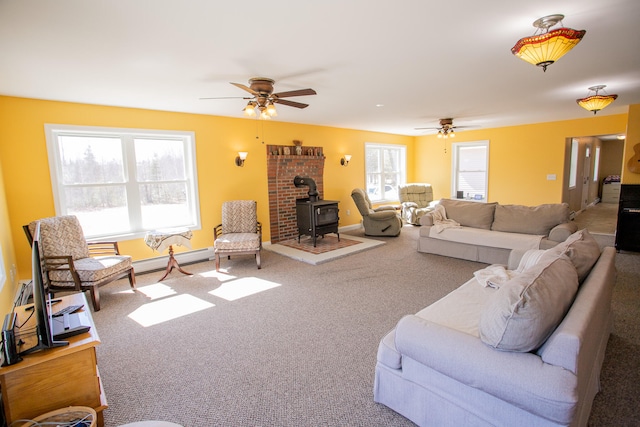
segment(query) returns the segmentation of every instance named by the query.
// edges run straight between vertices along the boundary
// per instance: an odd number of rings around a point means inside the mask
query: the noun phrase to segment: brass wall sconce
[[[235,158],[235,162],[236,166],[241,167],[243,167],[248,154],[248,152],[238,152],[238,156]]]
[[[350,161],[352,156],[348,154],[345,154],[343,158],[341,158],[340,163],[343,166],[347,167]]]

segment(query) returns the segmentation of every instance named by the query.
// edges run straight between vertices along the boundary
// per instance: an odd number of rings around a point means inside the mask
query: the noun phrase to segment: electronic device
[[[65,314],[71,314],[83,308],[85,306],[82,304],[80,305],[70,305],[59,310],[53,313],[52,316],[53,318],[57,317],[62,316]]]
[[[51,312],[50,301],[47,303],[47,293],[44,285],[44,281],[42,272],[40,250],[40,224],[38,223],[35,230],[32,246],[32,280],[33,288],[34,314],[36,317],[36,326],[37,344],[30,348],[22,351],[18,354],[25,355],[40,350],[68,345],[68,341],[58,341],[54,340],[51,328]]]
[[[2,366],[6,366],[14,364],[22,360],[22,359],[18,353],[15,340],[16,313],[13,311],[6,315],[4,320],[2,332],[2,358],[3,356]]]
[[[69,337],[88,332],[90,329],[90,323],[85,312],[78,312],[76,313],[64,313],[60,316],[53,317],[51,324],[53,339],[56,340],[61,340]]]

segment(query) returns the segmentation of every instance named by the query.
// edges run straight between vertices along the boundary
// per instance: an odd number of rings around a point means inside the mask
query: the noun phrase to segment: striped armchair
[[[231,255],[254,254],[257,264],[257,269],[261,268],[260,252],[262,248],[262,234],[261,223],[257,221],[257,205],[256,201],[250,200],[224,201],[222,208],[222,223],[214,227],[214,250],[216,271],[219,271],[220,265],[220,256],[226,256],[229,260]]]
[[[40,222],[40,241],[43,258],[43,270],[45,283],[50,292],[61,291],[89,291],[94,311],[100,311],[100,302],[99,287],[120,278],[128,276],[131,288],[135,288],[135,277],[131,257],[124,255],[120,255],[117,242],[101,242],[87,243],[80,222],[76,216],[67,216],[51,217],[32,222],[23,228],[31,244],[37,223]]]

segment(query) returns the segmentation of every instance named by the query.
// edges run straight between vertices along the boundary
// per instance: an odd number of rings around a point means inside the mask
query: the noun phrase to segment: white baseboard
[[[209,247],[202,249],[178,253],[173,255],[180,265],[190,263],[202,261],[207,261],[214,258],[213,247]],[[168,255],[133,262],[134,270],[137,273],[141,273],[158,270],[166,269],[169,257]]]

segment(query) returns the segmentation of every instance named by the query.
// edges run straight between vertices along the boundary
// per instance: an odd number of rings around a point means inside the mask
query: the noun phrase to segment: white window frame
[[[369,197],[373,203],[382,203],[392,201],[398,201],[398,186],[406,184],[406,167],[407,163],[406,156],[406,146],[402,145],[374,143],[365,143],[365,189],[369,194]],[[373,150],[382,152],[391,150],[397,152],[399,165],[398,164],[399,171],[389,174],[385,174],[384,168],[379,165],[380,172],[372,172],[367,169],[367,160],[369,152]],[[380,175],[379,184],[376,194],[373,194],[369,193],[370,185],[369,184],[369,176],[375,174]],[[392,181],[396,181],[395,196],[391,198],[386,197],[386,192],[383,186]],[[397,175],[390,179],[387,175]],[[376,197],[377,193],[383,195],[380,197]],[[383,160],[383,154],[378,157]]]
[[[460,172],[484,172],[485,176],[484,183],[484,194],[480,194],[481,198],[477,198],[476,193],[471,194],[463,189],[463,198],[481,202],[487,202],[489,194],[488,191],[489,165],[489,140],[481,140],[483,141],[478,141],[459,143],[452,143],[452,155],[451,198],[457,198],[457,192],[460,188],[460,180],[459,178]],[[471,171],[472,170],[460,171],[461,157],[461,151],[467,148],[471,148],[474,147],[485,147],[485,161],[484,168],[482,169]]]
[[[143,183],[137,181],[134,139],[157,139],[178,140],[183,142],[184,152],[185,181],[187,186],[187,202],[189,213],[189,218],[181,218],[180,222],[166,227],[186,227],[192,230],[201,229],[201,222],[197,183],[198,179],[196,164],[195,147],[195,133],[188,131],[175,131],[79,126],[55,124],[45,124],[45,130],[52,186],[56,215],[67,215],[67,207],[64,199],[65,187],[62,177],[62,164],[58,136],[80,136],[117,138],[121,139],[124,173],[124,183],[127,193],[127,205],[129,213],[129,228],[127,232],[91,234],[86,234],[87,239],[99,239],[130,240],[144,237],[148,230],[144,229],[139,211],[140,202],[138,186]]]
[[[577,138],[572,138],[571,143],[570,171],[569,176],[569,189],[575,189],[577,186],[577,178],[578,156],[579,142]]]

